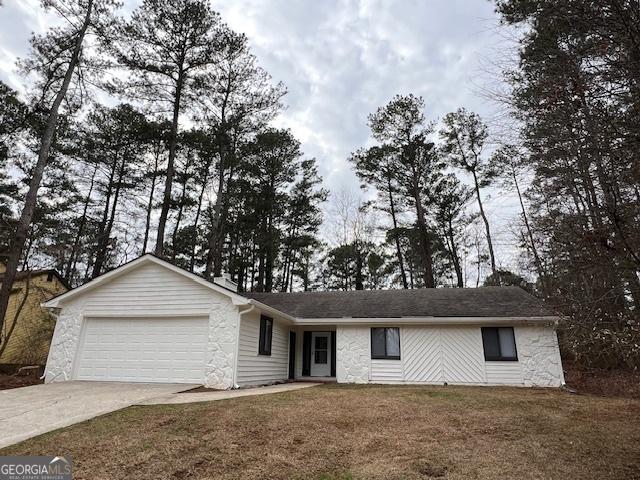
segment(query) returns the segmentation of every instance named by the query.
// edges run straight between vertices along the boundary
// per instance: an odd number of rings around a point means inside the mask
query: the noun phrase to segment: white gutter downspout
[[[243,310],[239,310],[238,321],[238,325],[236,335],[236,348],[234,365],[233,378],[233,389],[237,389],[240,387],[237,383],[238,359],[239,357],[239,348],[240,330],[241,326],[242,316],[253,311],[255,309],[255,305],[250,304],[248,309]]]

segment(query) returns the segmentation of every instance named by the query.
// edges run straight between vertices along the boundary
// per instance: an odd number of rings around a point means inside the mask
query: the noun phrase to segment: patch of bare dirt
[[[618,397],[640,399],[640,371],[626,370],[607,370],[581,367],[574,364],[565,364],[565,380],[568,387],[575,390],[580,394],[588,394],[609,397]]]
[[[0,390],[4,390],[9,389],[22,387],[39,384],[43,383],[43,380],[41,380],[36,376],[31,375],[23,376],[14,375],[0,374]]]

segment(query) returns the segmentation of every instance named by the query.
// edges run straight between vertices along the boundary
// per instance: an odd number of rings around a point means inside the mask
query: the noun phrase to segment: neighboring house
[[[235,284],[223,276],[211,282],[148,254],[43,304],[58,316],[46,370],[46,381],[85,380],[194,383],[220,389],[263,384],[290,379],[328,378],[350,383],[406,383],[488,385],[560,386],[564,380],[555,327],[558,318],[546,310],[538,300],[517,287],[449,288],[411,290],[281,293],[236,293]]]
[[[0,364],[27,365],[42,365],[46,363],[50,343],[55,325],[53,317],[46,311],[41,308],[41,303],[70,290],[68,285],[55,270],[31,270],[17,273],[10,295],[7,312],[0,334]],[[4,279],[5,265],[0,263],[0,285]]]

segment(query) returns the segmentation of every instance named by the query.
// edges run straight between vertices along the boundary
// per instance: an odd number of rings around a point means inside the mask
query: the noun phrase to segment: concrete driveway
[[[34,436],[90,419],[97,416],[114,411],[161,396],[165,396],[197,387],[199,385],[179,384],[155,384],[69,381],[32,386],[0,391],[0,448],[25,440]]]

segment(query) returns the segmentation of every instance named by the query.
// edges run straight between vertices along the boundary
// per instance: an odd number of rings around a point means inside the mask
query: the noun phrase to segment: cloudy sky
[[[367,114],[389,101],[397,93],[411,93],[425,97],[428,118],[436,121],[448,112],[463,106],[480,114],[489,121],[495,117],[496,107],[481,94],[482,89],[496,82],[487,70],[506,50],[492,2],[480,0],[212,0],[213,6],[233,29],[246,33],[261,64],[278,81],[282,81],[288,88],[287,109],[277,121],[280,125],[291,129],[301,141],[306,155],[316,157],[327,187],[334,191],[357,191],[358,183],[346,160],[350,152],[368,142]],[[21,81],[15,75],[14,64],[16,57],[26,54],[30,32],[47,28],[47,21],[40,12],[37,0],[4,0],[4,6],[0,8],[0,78],[18,89]],[[504,266],[514,262],[510,224],[514,214],[514,199],[494,188],[487,202],[497,238],[497,254]],[[135,6],[136,0],[129,0],[125,3],[127,10]]]

